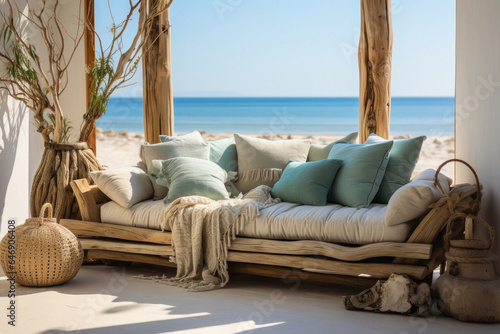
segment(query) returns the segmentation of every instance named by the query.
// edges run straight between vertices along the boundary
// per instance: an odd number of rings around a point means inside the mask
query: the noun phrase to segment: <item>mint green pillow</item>
[[[204,144],[204,140],[201,134],[197,131],[193,131],[186,134],[177,136],[160,135],[160,141],[163,142],[181,141],[188,142],[194,142],[198,143],[199,142],[203,142]]]
[[[176,157],[189,157],[209,160],[209,145],[205,143],[200,133],[195,131],[185,135],[172,137],[168,136],[159,136],[162,142],[154,144],[145,143],[141,145],[140,152],[140,156],[147,169],[149,175],[158,171],[153,167],[152,162],[154,160],[165,160]],[[154,199],[163,198],[167,195],[168,188],[161,186],[152,180],[154,191]]]
[[[337,144],[333,146],[328,158],[331,159],[342,159],[343,163],[338,172],[333,182],[329,202],[357,208],[362,208],[366,207],[371,203],[379,188],[385,172],[393,142],[389,141],[387,142],[372,144]]]
[[[294,203],[309,205],[326,205],[328,202],[328,195],[333,181],[338,170],[342,164],[342,160],[326,159],[313,162],[297,162],[291,161],[286,167],[279,181],[273,187],[271,193],[273,197],[277,197],[284,201]]]
[[[307,161],[316,161],[320,160],[327,159],[329,153],[334,145],[341,143],[348,143],[350,144],[355,143],[358,136],[358,132],[354,132],[338,140],[326,145],[312,144],[309,149]]]
[[[181,197],[195,195],[207,197],[213,200],[218,200],[229,199],[228,190],[227,192],[225,184],[227,177],[227,173],[218,165],[208,160],[186,157],[179,157],[166,160],[153,160],[153,166],[160,171],[151,175],[158,184],[169,188],[168,194],[163,200],[167,204]]]
[[[238,172],[238,166],[236,146],[234,137],[213,141],[208,143],[210,147],[210,161],[217,163],[221,167],[228,172]]]
[[[411,177],[419,158],[421,149],[426,136],[418,136],[420,137],[398,140],[394,140],[394,144],[390,154],[385,174],[379,189],[373,201],[377,203],[387,203],[396,190],[410,182]],[[371,134],[366,141],[365,144],[369,144],[385,142],[388,141],[374,134]]]

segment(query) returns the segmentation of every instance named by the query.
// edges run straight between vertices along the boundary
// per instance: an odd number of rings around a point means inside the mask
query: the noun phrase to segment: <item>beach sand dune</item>
[[[144,141],[144,135],[140,133],[131,133],[124,131],[120,131],[117,133],[112,130],[103,131],[102,129],[97,129],[97,157],[101,163],[109,168],[123,167],[136,165],[139,160],[139,152],[140,146]],[[441,163],[454,157],[454,138],[449,136],[428,136],[427,140],[424,142],[420,157],[414,173],[414,177],[424,170],[430,168],[437,169]],[[299,139],[306,138],[311,139],[314,144],[327,144],[343,137],[342,135],[320,135],[316,134],[312,135],[266,134],[248,134],[250,135],[271,140],[286,139]],[[209,133],[201,131],[206,142],[231,137],[233,134],[223,133]],[[442,173],[453,179],[454,175],[454,167],[451,162],[443,168]],[[398,139],[409,138],[409,136],[396,136],[391,139]]]

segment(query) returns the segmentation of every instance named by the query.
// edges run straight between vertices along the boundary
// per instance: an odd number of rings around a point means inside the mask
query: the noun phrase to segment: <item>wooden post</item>
[[[85,61],[85,66],[87,67],[92,66],[95,60],[95,39],[94,32],[90,29],[86,28],[84,33]],[[94,0],[84,0],[84,8],[85,22],[90,25],[95,26],[95,11]],[[97,155],[96,146],[96,131],[94,125],[94,129],[90,135],[87,140],[87,144],[89,148],[93,150],[94,155]],[[88,74],[86,76],[86,88],[87,86],[86,95],[86,106],[87,110],[90,100],[90,93],[91,95]]]
[[[170,34],[170,26],[169,9],[155,20],[154,26],[149,36],[145,36],[146,40],[143,61],[143,108],[145,140],[150,143],[158,143],[160,134],[165,135],[173,135],[174,129],[173,122],[174,118],[173,107],[173,97],[171,67]],[[159,0],[148,0],[149,9]],[[146,16],[148,11],[143,11]]]
[[[391,0],[361,0],[361,29],[358,55],[360,82],[359,105],[359,142],[363,144],[372,132],[384,138],[389,139],[390,111],[390,105],[391,99],[390,90],[393,34],[392,29]]]

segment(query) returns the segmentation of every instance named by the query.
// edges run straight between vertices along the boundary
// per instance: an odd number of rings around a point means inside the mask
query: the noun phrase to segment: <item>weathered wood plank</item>
[[[358,277],[339,275],[335,275],[307,272],[301,271],[301,270],[282,267],[234,262],[229,264],[229,272],[231,275],[236,274],[247,274],[267,277],[281,279],[286,284],[292,284],[292,287],[298,287],[301,281],[307,281],[329,283],[347,286],[355,287],[363,289],[371,287],[376,283],[377,279],[365,277]]]
[[[172,255],[172,247],[167,245],[146,244],[142,243],[131,242],[110,240],[94,239],[89,239],[81,238],[79,239],[84,250],[97,249],[103,250],[116,251],[126,253],[132,253],[163,256],[168,256]]]
[[[62,219],[61,224],[67,228],[77,236],[88,236],[112,238],[132,241],[145,242],[156,244],[162,244],[171,245],[171,232],[163,232],[156,230],[126,226],[91,222],[84,222],[76,220]]]
[[[109,201],[110,201],[109,197],[102,192],[98,187],[97,185],[90,185],[90,193],[94,198],[95,202],[98,204],[105,203]]]
[[[392,59],[392,48],[393,40],[391,6],[391,0],[361,0],[361,31],[358,52],[359,73],[360,79],[359,102],[359,142],[363,144],[372,132],[384,138],[389,139],[389,129],[391,94],[390,90]]]
[[[92,249],[87,251],[87,257],[95,259],[104,259],[121,261],[130,262],[136,262],[171,267],[176,267],[176,265],[168,260],[168,258],[153,255],[135,254],[104,250],[96,250]]]
[[[91,221],[100,222],[100,211],[97,205],[94,197],[91,191],[89,184],[86,179],[78,179],[70,182],[71,187],[77,200],[82,218],[82,220],[87,221]]]
[[[428,244],[384,242],[354,247],[343,246],[331,243],[310,240],[304,241],[283,241],[264,239],[242,238],[236,238],[229,248],[231,250],[252,252],[297,255],[321,255],[345,261],[359,261],[375,257],[394,257],[398,256],[417,259],[429,259],[432,251],[432,245]]]
[[[424,279],[427,272],[427,267],[386,263],[370,263],[344,262],[335,260],[319,259],[311,257],[299,256],[239,252],[233,251],[229,251],[227,260],[230,262],[238,262],[260,264],[296,268],[304,270],[331,274],[353,276],[367,275],[374,278],[387,278],[393,273],[404,273],[415,279]]]

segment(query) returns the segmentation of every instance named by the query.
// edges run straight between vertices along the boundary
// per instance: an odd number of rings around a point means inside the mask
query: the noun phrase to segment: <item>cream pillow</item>
[[[434,176],[436,171],[432,169],[427,169],[418,175],[414,180],[398,189],[392,196],[389,201],[385,218],[385,223],[390,226],[407,222],[425,215],[429,210],[429,205],[439,200],[442,196],[438,187],[434,185]],[[444,191],[448,194],[451,180],[443,174],[439,174],[438,180]]]
[[[124,208],[129,208],[135,204],[153,197],[153,188],[151,180],[145,171],[139,167],[134,166],[103,171],[90,172],[90,176],[102,192],[112,200]]]
[[[310,139],[277,140],[273,141],[236,134],[234,134],[238,160],[238,171],[239,177],[236,186],[239,191],[245,193],[257,186],[265,184],[271,187],[279,180],[283,170],[287,165],[290,160],[301,162],[306,161],[311,143]]]
[[[188,157],[209,160],[209,145],[205,143],[200,133],[196,132],[192,132],[185,135],[173,137],[162,136],[162,138],[165,142],[154,144],[145,143],[141,145],[140,154],[142,162],[146,165],[148,174],[159,172],[152,164],[152,160],[165,160],[177,157]],[[155,199],[162,199],[168,194],[168,188],[158,185],[153,179],[154,195]]]

